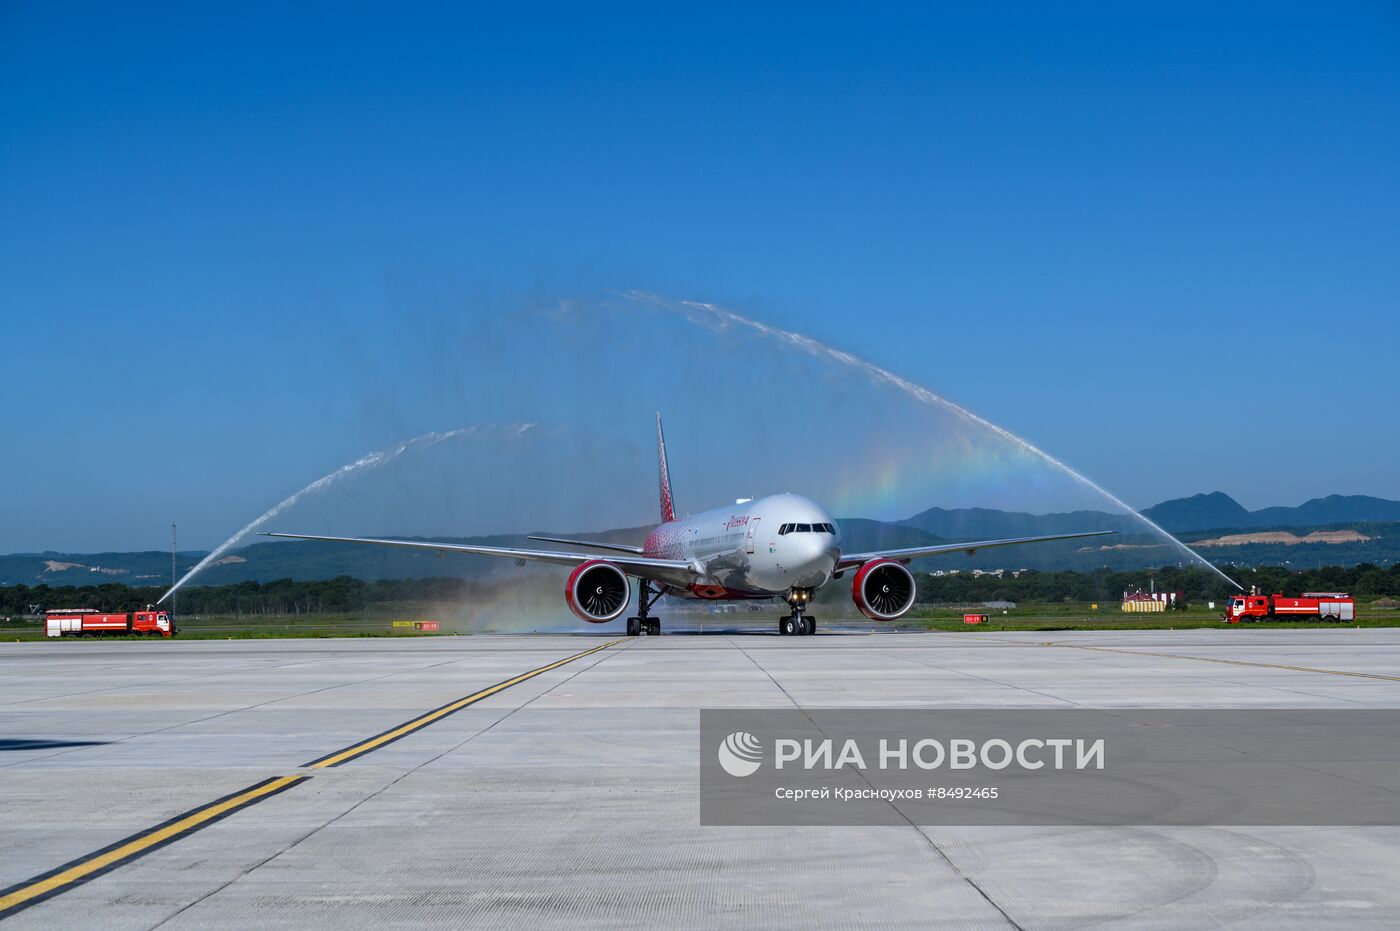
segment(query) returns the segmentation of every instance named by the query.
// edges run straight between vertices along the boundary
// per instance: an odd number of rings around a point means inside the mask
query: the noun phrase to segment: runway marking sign
[[[304,774],[269,779],[185,813],[109,846],[13,886],[0,892],[0,919],[90,880],[247,807],[286,790],[310,778]]]
[[[177,816],[115,843],[0,891],[0,919],[60,894],[312,778],[309,773],[271,778]],[[373,737],[304,765],[312,770],[337,766],[391,743],[470,705],[543,673],[604,650],[628,639],[620,638],[529,671],[464,697]]]

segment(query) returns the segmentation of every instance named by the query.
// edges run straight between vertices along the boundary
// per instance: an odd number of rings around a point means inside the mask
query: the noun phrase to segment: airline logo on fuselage
[[[737,517],[732,517],[726,525],[726,529],[731,529],[739,526],[743,526],[748,523],[750,518],[747,516]]]

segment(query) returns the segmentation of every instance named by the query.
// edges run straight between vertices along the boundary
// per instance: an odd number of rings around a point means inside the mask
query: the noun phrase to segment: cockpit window
[[[785,535],[791,533],[821,533],[836,534],[836,529],[832,523],[785,523],[778,529],[778,535]]]

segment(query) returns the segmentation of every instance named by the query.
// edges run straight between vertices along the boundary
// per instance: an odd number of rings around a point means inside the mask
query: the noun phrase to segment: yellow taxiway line
[[[66,891],[255,804],[313,778],[308,773],[271,778],[199,807],[37,876],[0,891],[0,919]],[[629,638],[620,638],[529,671],[449,703],[373,737],[305,764],[305,768],[318,769],[336,766],[383,747],[470,705],[534,677],[613,646]]]
[[[174,841],[250,805],[290,788],[311,777],[304,775],[272,778],[205,805],[29,880],[0,893],[0,918],[71,888]]]
[[[501,691],[546,672],[613,646],[629,638],[620,638],[530,671],[449,703],[361,742],[302,765],[307,768],[318,769],[336,766],[384,746],[429,725],[442,718]]]

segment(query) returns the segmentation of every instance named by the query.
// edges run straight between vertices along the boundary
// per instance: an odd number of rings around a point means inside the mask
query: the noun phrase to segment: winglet
[[[661,415],[657,411],[656,420],[660,497],[660,505],[661,519],[663,523],[673,521],[675,517],[671,487],[670,483]]]

